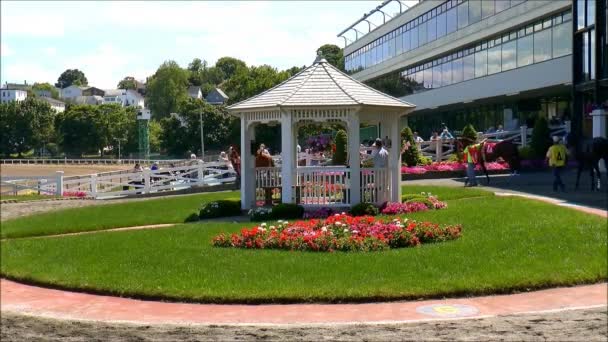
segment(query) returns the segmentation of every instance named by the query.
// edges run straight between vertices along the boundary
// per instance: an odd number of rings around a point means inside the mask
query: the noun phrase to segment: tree
[[[177,112],[178,108],[178,104],[188,98],[187,92],[188,82],[188,75],[187,71],[183,69],[174,61],[167,61],[160,66],[152,78],[148,81],[146,93],[148,106],[152,112],[153,116],[158,119],[168,117],[173,112]]]
[[[263,65],[259,66],[253,66],[249,68],[238,68],[233,76],[224,83],[225,91],[230,98],[228,103],[235,103],[243,100],[267,90],[284,81],[290,77],[290,74],[286,71],[278,72],[276,68],[271,67],[267,65]]]
[[[59,97],[59,92],[56,87],[55,87],[48,83],[35,83],[32,87],[32,91],[46,91],[50,92],[52,98],[54,99],[58,99]]]
[[[402,79],[399,73],[393,73],[365,82],[369,86],[377,90],[395,97],[402,97],[413,93],[417,86],[417,83],[409,78]]]
[[[20,157],[21,154],[34,148],[42,148],[45,144],[50,142],[53,135],[53,122],[55,113],[48,103],[34,98],[27,98],[26,100],[19,102],[14,101],[0,104],[0,127],[2,130],[2,137],[0,145],[0,152],[8,156],[12,153],[18,153]]]
[[[347,133],[341,129],[337,131],[335,139],[336,150],[333,156],[333,165],[346,165],[347,155]]]
[[[409,144],[408,150],[407,148],[402,155],[402,160],[407,166],[412,167],[418,164],[421,157],[419,149],[417,144],[414,138],[412,130],[408,127],[404,127],[401,133],[402,140]]]
[[[332,65],[342,71],[344,71],[344,61],[343,50],[337,46],[332,44],[326,44],[319,47],[316,53],[319,53]]]
[[[137,84],[134,78],[129,76],[127,76],[117,84],[117,89],[129,89],[136,90],[137,88]]]
[[[462,137],[467,138],[473,142],[477,141],[478,135],[478,134],[472,124],[467,124],[464,128],[462,132]]]
[[[247,67],[246,63],[241,60],[231,57],[222,57],[216,62],[215,67],[222,71],[224,79],[229,79],[235,74],[238,69],[242,68],[246,69]]]
[[[83,86],[88,86],[88,81],[84,73],[77,69],[68,69],[62,73],[59,77],[57,82],[55,86],[61,89],[68,87],[72,85]]]
[[[550,131],[547,120],[543,117],[541,117],[536,120],[532,133],[531,148],[534,157],[540,158],[544,158],[545,154],[552,143],[551,142]],[[523,140],[526,137],[522,137]]]

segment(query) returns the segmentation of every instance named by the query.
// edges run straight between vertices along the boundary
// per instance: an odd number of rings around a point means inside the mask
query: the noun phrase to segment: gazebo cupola
[[[272,186],[280,189],[282,202],[301,204],[305,206],[343,207],[365,202],[379,203],[400,200],[400,117],[413,111],[416,106],[380,92],[357,81],[337,69],[321,57],[317,57],[313,64],[282,83],[260,94],[228,107],[228,112],[241,118],[241,199],[243,210],[256,206],[256,192],[261,188]],[[347,165],[319,166],[297,166],[296,135],[298,125],[313,122],[344,123],[348,136]],[[281,167],[255,168],[254,159],[250,147],[255,135],[255,127],[259,124],[281,124]],[[389,147],[388,167],[361,168],[359,131],[361,123],[380,125],[380,137],[388,137],[393,145]]]

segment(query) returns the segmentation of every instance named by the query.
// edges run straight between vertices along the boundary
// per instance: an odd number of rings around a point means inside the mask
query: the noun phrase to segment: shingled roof
[[[228,111],[235,112],[261,108],[284,107],[356,106],[363,105],[402,108],[412,108],[416,105],[405,102],[376,90],[346,75],[330,64],[323,58],[318,57],[312,65],[280,84],[262,93],[228,107]]]

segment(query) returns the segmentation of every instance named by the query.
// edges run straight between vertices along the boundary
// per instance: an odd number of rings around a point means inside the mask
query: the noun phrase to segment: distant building
[[[70,102],[76,104],[84,104],[95,105],[99,105],[104,103],[104,98],[100,96],[96,95],[94,96],[77,96],[72,98],[66,99]]]
[[[23,84],[17,83],[10,83],[6,82],[4,86],[4,88],[8,89],[21,90],[26,90],[26,91],[31,89],[31,85],[28,84],[25,80]]]
[[[203,98],[201,88],[198,86],[190,86],[188,89],[188,95],[192,98],[197,99],[201,99]]]
[[[130,76],[124,78],[125,81],[132,81],[135,85],[136,88],[135,89],[141,96],[145,95],[146,89],[146,83],[136,80],[134,77]]]
[[[142,95],[135,90],[128,89],[111,89],[109,90],[105,90],[105,94],[103,98],[103,103],[105,104],[116,103],[122,106],[134,106],[140,108],[144,108],[144,99]]]
[[[41,96],[38,98],[42,101],[46,102],[50,105],[52,109],[54,109],[57,113],[66,111],[65,110],[65,103],[61,101],[57,100],[54,99],[50,97]]]
[[[36,89],[37,90],[33,90],[33,92],[37,97],[41,97],[50,98],[52,97],[51,91],[50,90],[46,90]]]
[[[25,90],[9,88],[2,88],[0,91],[1,91],[0,95],[0,102],[5,103],[5,102],[18,101],[16,102],[24,101],[27,97],[27,91]]]
[[[209,103],[213,105],[221,105],[226,103],[229,98],[221,89],[217,88],[215,88],[207,95],[206,100]]]
[[[94,87],[89,87],[85,89],[83,89],[82,94],[84,96],[99,96],[103,97],[105,94],[104,90]]]
[[[62,89],[61,88],[60,97],[67,100],[72,100],[76,98],[77,97],[84,96],[83,91],[89,87],[78,86],[76,85],[72,85]]]

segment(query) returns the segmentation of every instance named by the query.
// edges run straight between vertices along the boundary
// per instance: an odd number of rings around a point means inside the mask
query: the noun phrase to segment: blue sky
[[[212,65],[219,57],[228,56],[239,58],[252,65],[268,64],[281,69],[293,66],[309,65],[314,59],[316,49],[325,42],[343,46],[343,40],[335,36],[343,29],[381,3],[381,1],[284,1],[264,2],[260,1],[238,2],[121,2],[117,1],[53,2],[4,1],[0,2],[1,82],[56,82],[58,76],[67,68],[77,68],[85,72],[90,84],[102,88],[113,88],[125,75],[142,79],[152,74],[163,61],[173,59],[184,67],[194,58],[206,59]],[[381,15],[375,20],[381,22]]]

